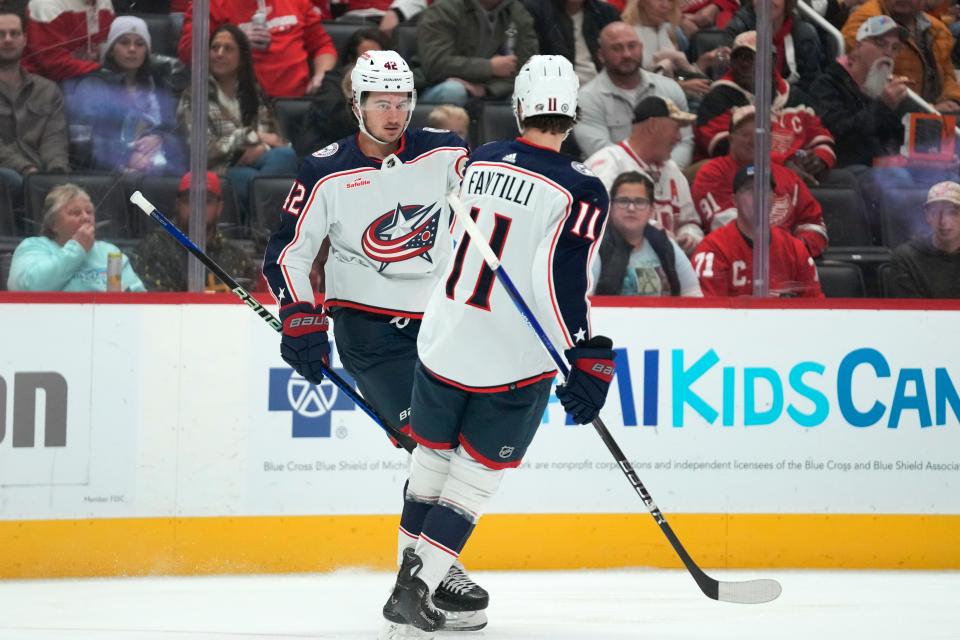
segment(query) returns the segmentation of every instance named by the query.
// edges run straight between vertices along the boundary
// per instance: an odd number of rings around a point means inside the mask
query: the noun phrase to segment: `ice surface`
[[[689,639],[860,640],[912,639],[916,640],[960,639],[960,572],[709,571],[712,576],[729,580],[768,577],[779,579],[785,591],[778,601],[762,605],[738,605],[715,602],[704,597],[686,572],[666,570],[562,572],[473,572],[474,577],[491,592],[490,625],[482,632],[440,634],[439,638],[475,638],[479,640]],[[386,573],[353,570],[311,575],[23,581],[0,581],[0,640],[214,640],[292,638],[343,639],[374,639],[381,623],[380,610],[394,577]]]

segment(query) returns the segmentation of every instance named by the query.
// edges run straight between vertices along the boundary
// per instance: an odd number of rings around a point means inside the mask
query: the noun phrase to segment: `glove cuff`
[[[283,333],[288,336],[299,337],[320,332],[326,332],[329,327],[327,318],[323,313],[322,307],[315,307],[307,303],[299,303],[285,308],[280,312],[283,320]]]

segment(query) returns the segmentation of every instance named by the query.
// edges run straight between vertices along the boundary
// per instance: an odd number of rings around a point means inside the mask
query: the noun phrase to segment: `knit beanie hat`
[[[123,15],[115,17],[111,24],[107,38],[101,51],[101,64],[105,61],[107,55],[117,40],[123,36],[129,34],[134,34],[140,36],[145,42],[147,46],[147,54],[149,57],[152,46],[150,33],[144,20],[135,16]]]

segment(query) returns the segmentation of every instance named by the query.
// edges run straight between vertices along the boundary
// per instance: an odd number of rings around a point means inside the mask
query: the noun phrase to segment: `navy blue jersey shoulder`
[[[428,128],[421,129],[411,129],[406,132],[403,147],[397,155],[404,162],[411,160],[433,149],[445,147],[447,148],[454,147],[466,149],[467,145],[465,141],[452,131]]]
[[[601,181],[595,176],[579,161],[564,154],[516,140],[491,142],[481,146],[472,152],[468,165],[474,162],[500,162],[514,165],[525,170],[542,175],[569,191],[575,201],[580,200],[594,203],[606,209],[606,191]]]

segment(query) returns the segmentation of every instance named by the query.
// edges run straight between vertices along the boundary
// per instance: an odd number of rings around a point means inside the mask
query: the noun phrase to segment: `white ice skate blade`
[[[442,631],[475,631],[484,628],[488,622],[487,616],[485,610],[456,612],[442,610],[445,615],[445,624]]]
[[[378,640],[433,640],[436,636],[436,632],[427,632],[419,629],[411,625],[395,623],[385,620],[378,636]]]

